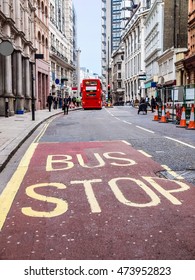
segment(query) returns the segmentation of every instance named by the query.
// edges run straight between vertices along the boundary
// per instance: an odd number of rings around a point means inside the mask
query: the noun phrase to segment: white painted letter
[[[47,160],[46,167],[46,171],[57,171],[71,169],[74,165],[74,163],[70,161],[68,161],[72,159],[72,157],[68,155],[48,155]],[[53,165],[56,164],[56,166],[54,169]],[[54,157],[57,158],[59,159],[54,159]]]
[[[181,205],[182,203],[176,198],[172,195],[170,194],[173,193],[182,192],[187,190],[191,188],[186,184],[182,182],[173,180],[166,179],[155,177],[147,177],[143,176],[142,178],[146,180],[148,182],[159,192],[170,201],[175,205]],[[170,190],[166,190],[161,187],[158,183],[153,180],[154,179],[166,181],[166,184],[170,183],[172,184],[174,183],[179,185],[181,187],[176,189]]]
[[[65,201],[61,199],[53,197],[48,197],[44,195],[37,194],[35,191],[36,188],[45,187],[54,187],[58,189],[64,189],[67,187],[63,184],[59,183],[42,183],[38,184],[32,185],[26,188],[26,194],[30,197],[40,201],[56,204],[56,207],[51,211],[46,212],[44,211],[38,211],[34,210],[30,207],[24,207],[21,209],[22,213],[28,216],[35,217],[45,217],[49,218],[54,217],[61,215],[67,211],[68,209],[68,203]]]
[[[94,153],[95,158],[96,156],[97,161],[99,161],[99,165],[91,166],[86,165],[84,162],[81,154],[77,154],[77,156],[79,163],[82,167],[89,168],[93,168],[102,167],[106,164],[105,163],[98,153]]]
[[[120,166],[129,166],[137,164],[135,161],[127,158],[121,158],[108,155],[111,154],[116,154],[125,155],[125,153],[121,152],[107,152],[109,153],[105,153],[103,154],[105,158],[110,159],[114,159],[119,160],[125,162],[125,161],[129,163],[120,163],[112,162],[111,165]]]

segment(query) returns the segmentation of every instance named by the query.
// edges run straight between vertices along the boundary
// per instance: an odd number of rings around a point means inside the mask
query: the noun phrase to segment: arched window
[[[41,5],[42,13],[44,13],[44,2],[42,0]]]
[[[45,44],[45,39],[43,34],[42,36],[42,45],[44,48]]]
[[[45,41],[45,45],[47,49],[48,47],[48,39],[46,37]]]
[[[37,37],[38,41],[38,50],[40,54],[41,51],[41,34],[39,30],[38,33],[38,39]]]
[[[45,10],[45,16],[48,17],[48,9],[46,5]]]
[[[41,41],[41,34],[39,30],[38,32],[38,38],[39,44]]]

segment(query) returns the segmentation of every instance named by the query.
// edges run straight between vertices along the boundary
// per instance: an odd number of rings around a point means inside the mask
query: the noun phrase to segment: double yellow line
[[[44,134],[49,125],[57,116],[55,116],[55,117],[49,120],[44,126],[38,135],[31,144],[22,158],[16,170],[7,184],[0,196],[0,231],[1,231],[5,222],[7,216],[9,212],[15,197],[25,176],[32,157],[38,145],[38,143],[41,138]]]

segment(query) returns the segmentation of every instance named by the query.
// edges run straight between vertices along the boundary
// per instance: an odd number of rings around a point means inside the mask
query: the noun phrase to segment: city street
[[[59,260],[63,259],[74,260],[103,260],[144,259],[153,260],[157,259],[164,260],[175,259],[186,260],[195,258],[195,234],[194,230],[195,212],[195,131],[177,127],[172,123],[161,123],[154,121],[154,114],[149,110],[147,115],[137,114],[137,109],[129,106],[121,106],[99,110],[79,110],[70,112],[66,115],[60,114],[43,123],[21,147],[0,174],[2,185],[0,220],[0,259]]]

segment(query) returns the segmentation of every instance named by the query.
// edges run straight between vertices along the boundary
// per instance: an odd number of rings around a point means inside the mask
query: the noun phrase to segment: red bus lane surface
[[[194,201],[195,187],[181,180],[170,180],[161,178],[156,174],[164,168],[157,163],[134,149],[124,141],[111,141],[109,142],[53,143],[41,143],[36,145],[27,167],[21,162],[21,170],[26,169],[26,173],[15,175],[16,186],[18,176],[21,183],[6,214],[7,201],[0,216],[1,221],[0,242],[0,259],[129,259],[195,259],[195,205]]]

